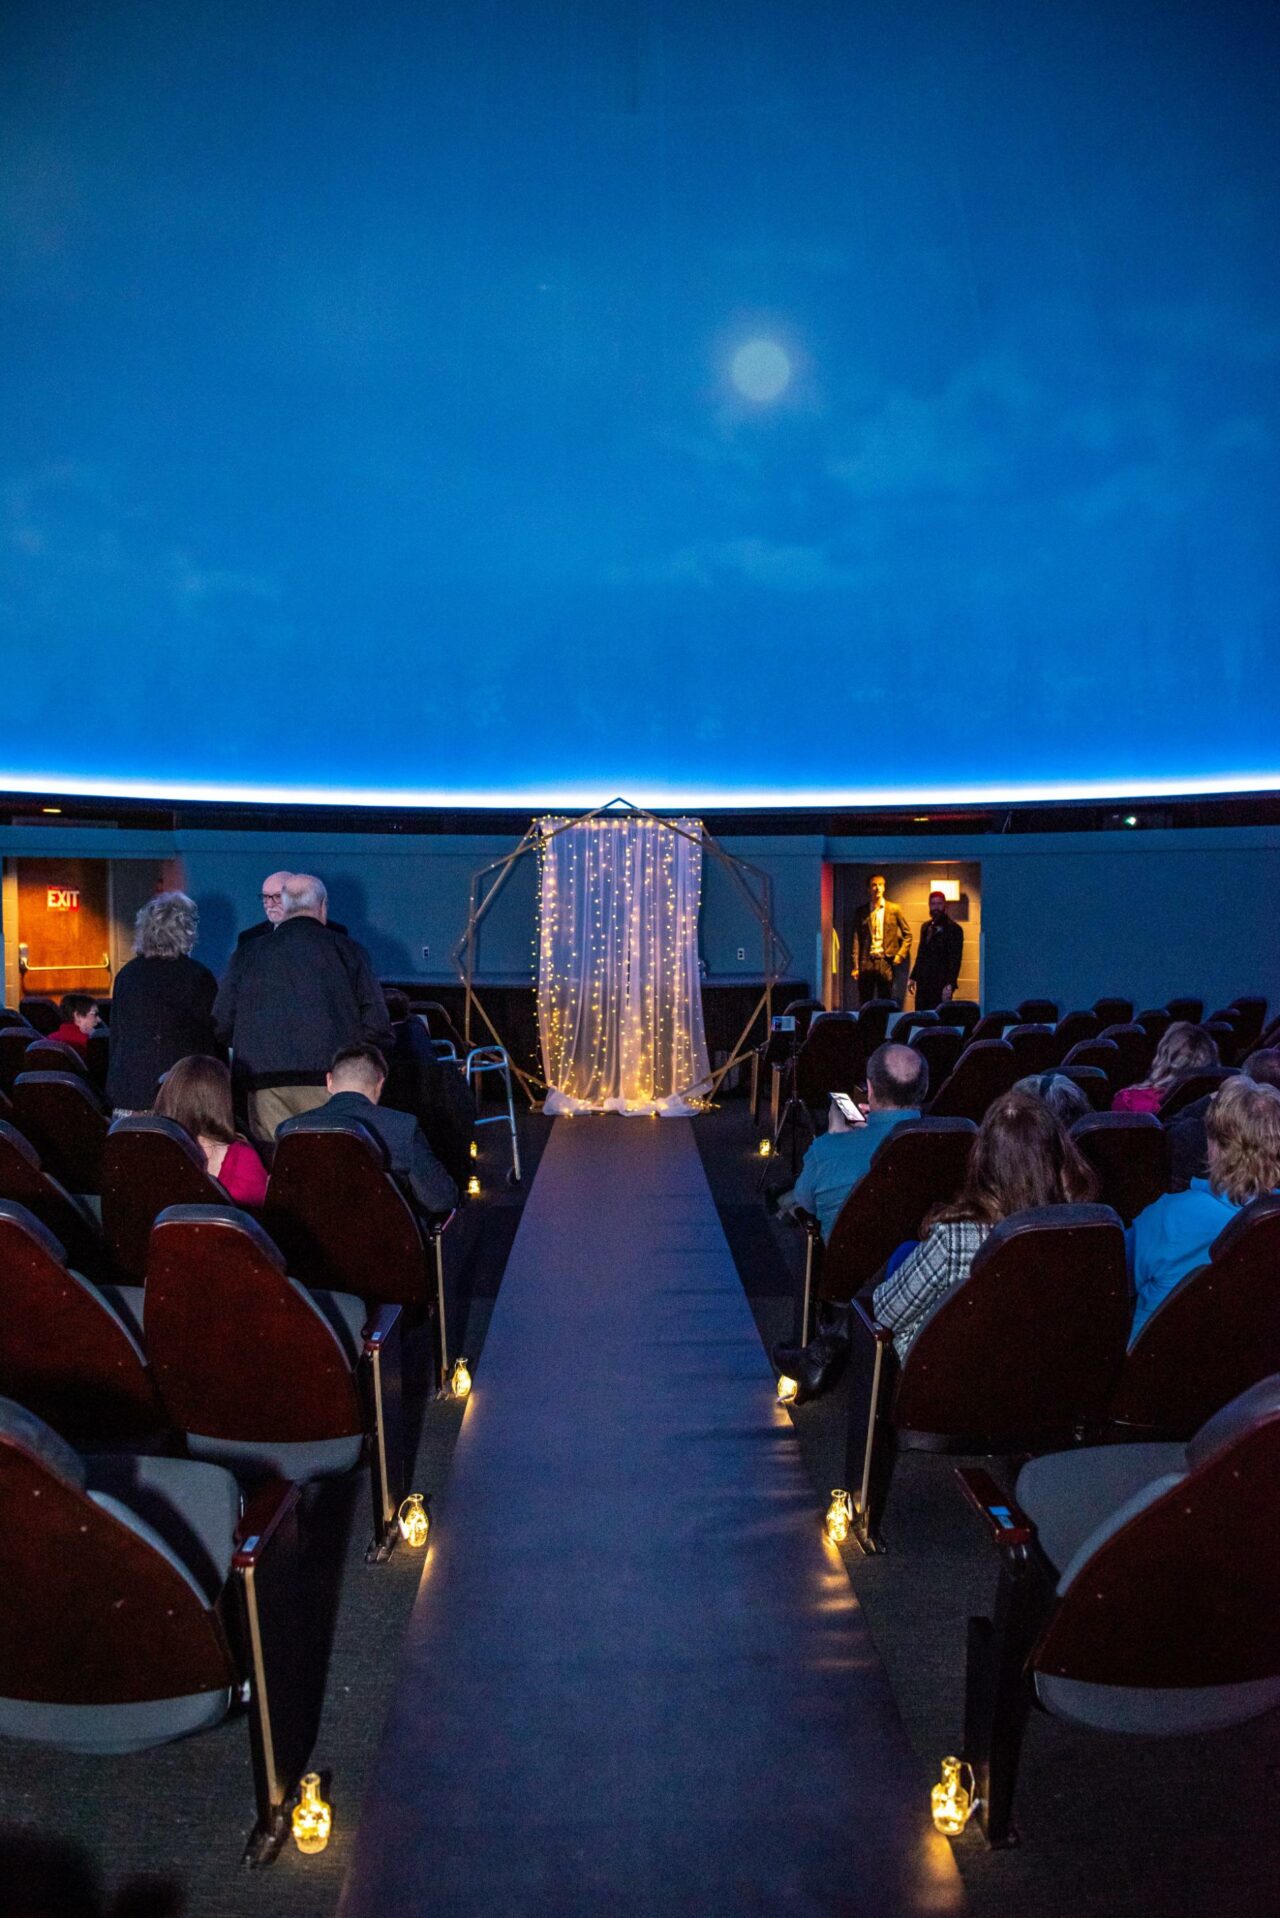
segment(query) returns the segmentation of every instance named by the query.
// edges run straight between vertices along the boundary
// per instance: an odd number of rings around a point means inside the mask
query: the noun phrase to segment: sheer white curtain
[[[543,819],[540,847],[538,1011],[548,1113],[600,1110],[677,1115],[697,1109],[690,1101],[707,1088],[709,1069],[703,1021],[697,947],[702,859],[700,821],[666,822],[636,815],[605,815],[585,822]]]

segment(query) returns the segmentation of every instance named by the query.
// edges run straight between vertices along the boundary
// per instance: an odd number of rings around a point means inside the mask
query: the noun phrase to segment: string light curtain
[[[538,1011],[548,1113],[602,1111],[679,1116],[696,1110],[699,1096],[709,1090],[709,1064],[704,1031],[697,946],[702,864],[700,820],[663,821],[629,813],[571,823],[555,818],[542,819],[540,840]]]

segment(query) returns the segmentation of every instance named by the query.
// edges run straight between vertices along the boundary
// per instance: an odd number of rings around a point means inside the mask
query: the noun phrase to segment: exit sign
[[[78,910],[80,905],[80,892],[79,888],[49,887],[46,893],[47,910],[55,912],[64,912]]]

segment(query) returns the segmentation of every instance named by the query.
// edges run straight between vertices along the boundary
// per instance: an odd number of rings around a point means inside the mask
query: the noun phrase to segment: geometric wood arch
[[[571,816],[554,815],[561,823],[545,831],[542,818],[534,820],[511,852],[479,869],[471,876],[467,923],[452,955],[465,991],[463,1036],[471,1047],[473,1007],[495,1043],[506,1048],[474,985],[475,942],[481,925],[520,859],[535,854],[539,845],[569,828],[620,811],[648,820],[697,843],[730,874],[762,932],[764,988],[726,1062],[711,1075],[711,1091],[730,1070],[750,1057],[749,1036],[763,1010],[766,1035],[772,1014],[773,988],[791,962],[791,952],[774,928],[772,904],[772,878],[767,872],[726,851],[701,823],[697,835],[646,808],[618,796],[599,808]],[[524,1072],[513,1061],[511,1067],[533,1106],[538,1103],[534,1089],[548,1090],[540,1075]],[[691,1087],[682,1089],[683,1096],[693,1092]]]

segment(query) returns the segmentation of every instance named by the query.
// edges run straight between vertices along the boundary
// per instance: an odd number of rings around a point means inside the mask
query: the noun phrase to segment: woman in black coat
[[[194,1054],[218,1054],[211,1015],[218,982],[209,970],[191,957],[198,926],[198,910],[193,900],[180,891],[155,895],[136,916],[135,957],[122,968],[113,987],[110,1018],[110,1051],[106,1087],[107,1099],[117,1115],[151,1110],[160,1078],[180,1059]]]

